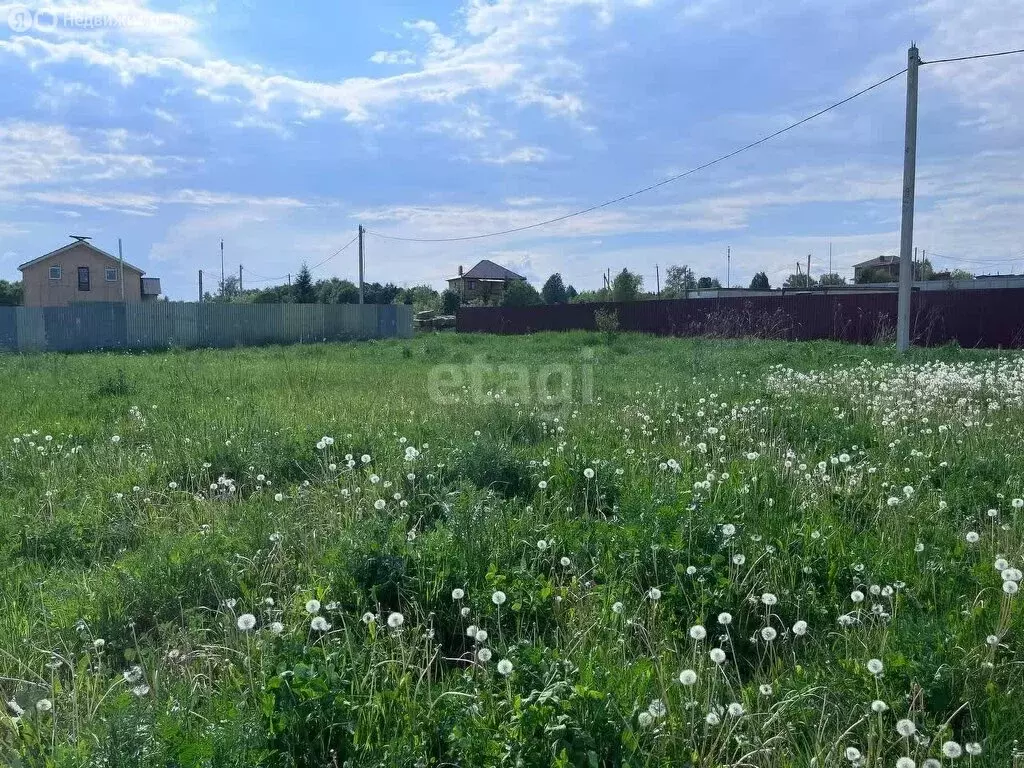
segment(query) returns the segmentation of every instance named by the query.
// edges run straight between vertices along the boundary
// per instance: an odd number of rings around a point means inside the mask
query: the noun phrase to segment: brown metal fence
[[[775,296],[761,296],[560,305],[519,308],[466,307],[457,311],[457,331],[520,334],[543,331],[596,330],[595,311],[616,312],[620,330],[680,336],[749,337],[796,340],[827,339],[858,343],[870,343],[894,339],[897,302],[896,293],[874,293],[782,294]],[[956,342],[965,347],[1024,347],[1024,288],[914,292],[912,300],[912,333],[915,344],[932,345]]]

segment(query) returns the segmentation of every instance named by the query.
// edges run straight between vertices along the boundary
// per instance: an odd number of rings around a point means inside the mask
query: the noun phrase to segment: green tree
[[[846,279],[837,273],[822,274],[818,281],[818,285],[823,286],[842,286],[847,284]]]
[[[307,304],[316,302],[316,295],[310,272],[306,264],[304,262],[292,286],[292,292],[295,303],[302,303]]]
[[[856,283],[861,284],[867,284],[897,282],[897,278],[889,270],[881,268],[871,268],[862,270],[856,279]]]
[[[445,289],[441,295],[441,310],[444,315],[455,315],[461,303],[458,293],[450,289]]]
[[[628,269],[625,268],[614,278],[612,286],[612,300],[618,302],[624,302],[635,301],[638,299],[643,280],[642,276],[632,273]]]
[[[553,273],[547,280],[542,287],[541,294],[546,304],[559,304],[568,302],[567,291],[560,273]]]
[[[722,287],[718,279],[707,276],[699,278],[696,286],[698,290],[704,290],[719,289]]]
[[[239,284],[237,276],[233,275],[228,275],[224,280],[219,282],[219,291],[217,300],[228,302],[236,300],[240,297]]]
[[[673,265],[666,268],[666,276],[664,289],[662,291],[662,297],[667,298],[684,298],[687,291],[695,290],[697,286],[697,282],[693,271],[686,265],[679,266]]]
[[[772,290],[766,272],[762,271],[756,273],[751,280],[750,287],[751,290]]]
[[[580,303],[578,304],[604,302],[611,301],[611,294],[609,290],[605,288],[595,290],[578,292],[572,299],[573,303]]]
[[[814,279],[803,273],[793,273],[788,276],[782,286],[787,289],[795,289],[812,287],[816,284]]]
[[[20,306],[23,300],[23,294],[22,283],[19,281],[12,281],[0,280],[0,306]]]
[[[955,280],[969,280],[975,277],[973,273],[963,269],[954,269],[950,274],[950,279]]]
[[[574,286],[570,285],[566,287],[566,301],[570,302],[574,301],[577,297],[579,295],[577,290]]]
[[[538,305],[543,303],[543,299],[536,289],[525,280],[513,280],[507,287],[501,300],[501,306],[506,307],[522,307]]]

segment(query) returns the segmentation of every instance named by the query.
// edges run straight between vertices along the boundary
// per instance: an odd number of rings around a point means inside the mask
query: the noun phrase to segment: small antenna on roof
[[[74,235],[70,235],[71,238],[79,242],[84,242],[92,239],[91,237],[87,236]]]

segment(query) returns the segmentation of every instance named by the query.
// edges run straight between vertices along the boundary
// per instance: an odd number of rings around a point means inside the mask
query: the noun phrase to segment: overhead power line
[[[965,56],[921,61],[920,64],[922,65],[952,62],[989,58],[1024,53],[1024,48],[990,53],[969,55]]]
[[[439,238],[418,238],[387,235],[368,230],[369,234],[385,239],[410,242],[451,242],[475,240],[511,234],[529,230],[560,222],[605,208],[667,185],[715,165],[767,142],[855,99],[891,81],[905,73],[905,68],[864,88],[859,91],[812,114],[730,152],[683,172],[629,193],[584,209],[527,225],[489,233],[466,236]]]
[[[322,266],[345,251],[358,240],[358,235],[345,245],[336,251],[330,256],[309,268],[310,272]]]

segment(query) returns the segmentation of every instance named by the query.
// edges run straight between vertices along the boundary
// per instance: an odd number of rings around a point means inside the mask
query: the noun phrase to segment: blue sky
[[[219,240],[224,239],[228,271],[244,263],[250,286],[324,260],[353,237],[359,222],[376,232],[413,237],[463,236],[529,224],[623,194],[732,150],[902,68],[912,38],[925,60],[1022,46],[1024,14],[1003,0],[752,2],[725,0],[433,0],[426,2],[326,2],[98,0],[13,4],[0,0],[0,275],[14,280],[18,264],[64,244],[71,233],[91,235],[98,246],[114,251],[121,236],[127,258],[161,279],[172,299],[195,296],[197,269],[219,272]],[[901,78],[759,148],[657,191],[564,223],[511,236],[461,243],[403,243],[367,237],[367,280],[440,286],[457,268],[490,257],[540,282],[555,270],[580,289],[599,287],[604,268],[637,270],[653,289],[655,265],[683,264],[726,280],[725,251],[732,246],[732,283],[744,285],[762,268],[776,284],[812,253],[812,273],[826,270],[830,241],[836,270],[898,247],[905,87]],[[1024,272],[1024,56],[922,67],[916,241],[940,267],[962,266],[977,272]],[[355,248],[316,269],[315,277],[356,277]]]

